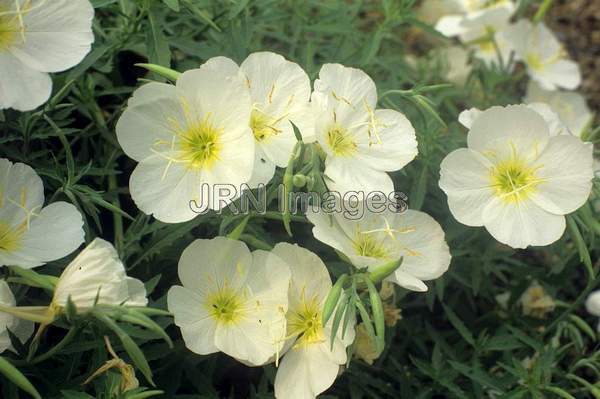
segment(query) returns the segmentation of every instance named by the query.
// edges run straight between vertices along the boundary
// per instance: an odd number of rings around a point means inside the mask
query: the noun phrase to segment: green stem
[[[537,11],[533,18],[533,23],[538,23],[543,20],[545,15],[553,3],[553,0],[544,0],[543,2]]]
[[[44,361],[50,358],[62,350],[65,346],[71,342],[77,333],[77,329],[74,327],[72,327],[59,343],[49,350],[43,354],[31,360],[28,364],[36,364]]]
[[[113,212],[114,234],[115,245],[118,252],[122,251],[123,243],[123,237],[124,237],[122,216],[117,212]],[[118,196],[116,175],[110,174],[108,177],[108,185],[110,190],[115,192],[115,198],[113,202],[114,206],[120,209],[120,201]]]

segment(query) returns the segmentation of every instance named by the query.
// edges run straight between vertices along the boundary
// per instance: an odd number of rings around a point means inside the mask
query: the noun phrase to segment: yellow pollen
[[[208,117],[200,121],[189,124],[187,130],[178,134],[179,138],[179,151],[178,160],[187,164],[191,169],[210,169],[219,158],[219,154],[222,147],[220,140],[220,131],[209,122]]]
[[[491,171],[491,185],[499,196],[506,202],[517,202],[521,200],[525,200],[528,196],[536,190],[536,187],[542,180],[535,175],[538,168],[528,166],[525,161],[516,157],[511,158],[496,165]]]
[[[296,310],[289,310],[287,317],[288,323],[288,331],[291,336],[299,336],[295,346],[301,346],[325,341],[322,324],[322,313],[319,305],[319,301],[316,296],[308,300],[305,299],[303,292],[301,303]]]
[[[373,235],[366,232],[357,232],[355,238],[352,242],[353,248],[356,254],[362,256],[375,258],[380,259],[384,259],[389,257],[388,251],[381,240],[377,240]]]
[[[226,286],[207,296],[206,306],[209,314],[213,318],[218,322],[224,324],[236,324],[244,315],[244,303],[245,301],[243,295],[230,289]]]
[[[15,251],[19,249],[21,245],[21,241],[22,237],[26,230],[26,224],[24,223],[17,227],[13,227],[7,224],[0,222],[0,251],[5,251],[10,252]]]
[[[326,135],[326,140],[328,145],[334,154],[334,155],[344,157],[350,157],[356,153],[357,149],[357,144],[353,141],[352,137],[348,132],[348,131],[338,126],[333,126],[335,127],[330,128]]]
[[[250,126],[254,135],[256,141],[265,141],[272,137],[281,133],[281,130],[274,126],[282,119],[274,120],[264,113],[256,109],[254,109],[251,114]]]
[[[526,62],[527,64],[532,70],[539,71],[543,69],[544,65],[540,57],[537,53],[528,53],[526,57]]]
[[[0,7],[0,52],[8,50],[19,38],[19,36],[21,33],[21,29],[19,25],[19,20],[17,15],[8,11]]]

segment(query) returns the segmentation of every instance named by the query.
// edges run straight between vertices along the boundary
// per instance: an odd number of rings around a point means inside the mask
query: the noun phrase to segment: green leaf
[[[95,318],[115,333],[120,340],[124,348],[131,359],[136,366],[142,373],[148,382],[153,386],[155,385],[152,379],[152,372],[146,359],[143,353],[132,338],[111,319],[98,310],[91,311]]]
[[[451,308],[444,304],[443,303],[443,307],[447,315],[450,322],[458,331],[465,341],[467,341],[471,346],[475,347],[476,343],[474,338],[470,331],[458,316],[454,312]]]
[[[170,67],[171,58],[171,54],[168,42],[162,29],[162,23],[159,12],[160,8],[156,3],[150,2],[153,4],[148,7],[148,19],[149,29],[145,32],[147,33],[146,42],[148,59],[151,64],[156,64],[165,67]]]
[[[25,376],[7,360],[0,356],[0,371],[4,376],[18,387],[32,396],[37,399],[41,399],[41,396],[35,388]]]
[[[339,299],[343,290],[343,287],[348,277],[348,274],[342,274],[338,279],[329,292],[327,297],[323,306],[322,320],[322,324],[325,325],[333,313],[337,305],[338,305]]]
[[[375,325],[376,337],[376,349],[379,351],[383,351],[385,344],[385,319],[383,305],[380,295],[375,286],[369,278],[364,278],[368,288],[370,302]]]
[[[179,0],[163,0],[164,3],[171,9],[176,12],[178,12],[180,11],[180,7]]]

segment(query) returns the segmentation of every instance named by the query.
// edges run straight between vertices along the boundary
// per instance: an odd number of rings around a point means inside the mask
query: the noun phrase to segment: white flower
[[[470,226],[484,226],[499,241],[515,248],[524,248],[530,245],[547,245],[559,239],[565,230],[565,215],[574,211],[586,202],[591,191],[592,169],[592,146],[571,135],[550,136],[548,124],[540,114],[524,105],[516,105],[505,107],[493,107],[481,113],[473,122],[468,135],[468,148],[458,149],[449,154],[441,163],[441,176],[439,184],[448,197],[449,208],[457,221]]]
[[[251,253],[244,243],[222,237],[209,240],[197,239],[185,249],[179,261],[178,272],[183,286],[172,286],[168,293],[168,308],[174,315],[176,325],[180,327],[186,346],[192,351],[199,354],[208,354],[221,351],[243,362],[253,365],[261,365],[275,357],[282,347],[285,335],[285,313],[288,307],[287,299],[290,271],[286,264],[276,256],[268,252],[260,250]]]
[[[469,63],[469,53],[461,46],[451,46],[449,47],[441,47],[435,50],[433,53],[441,59],[443,71],[441,72],[446,80],[458,86],[464,86],[471,72],[472,67]]]
[[[314,140],[314,121],[309,105],[311,91],[310,78],[299,65],[286,59],[280,55],[270,52],[257,52],[249,55],[239,67],[233,60],[225,57],[210,58],[203,66],[231,73],[240,77],[250,92],[252,107],[250,122],[256,146],[253,176],[248,183],[250,187],[268,183],[275,173],[275,167],[286,167],[294,147],[297,142],[291,121],[298,127],[306,141]]]
[[[128,107],[119,120],[116,129],[118,141],[129,156],[139,162],[130,179],[130,190],[133,200],[144,213],[153,215],[163,222],[174,223],[192,220],[199,210],[220,209],[230,202],[211,196],[215,185],[222,184],[233,185],[238,196],[242,184],[247,183],[251,176],[255,157],[254,139],[249,125],[251,106],[249,91],[243,82],[228,71],[206,67],[182,73],[175,85],[159,83],[149,83],[136,90],[128,103]]]
[[[552,110],[557,113],[562,123],[567,126],[568,130],[573,134],[579,137],[589,126],[593,118],[593,114],[587,104],[584,96],[577,92],[552,90],[552,91],[542,89],[539,84],[535,83],[534,81],[530,81],[527,88],[527,93],[525,98],[525,102],[530,103],[544,103],[551,107]]]
[[[482,15],[498,9],[506,9],[509,13],[509,17],[516,9],[514,2],[509,0],[444,0],[445,6],[447,11],[445,15],[440,18],[434,28],[444,35],[450,37],[461,35],[468,31],[470,27],[467,24],[472,20],[481,17]]]
[[[77,256],[63,271],[56,285],[50,309],[54,311],[58,308],[62,308],[66,306],[69,300],[75,305],[78,310],[87,310],[96,304],[109,305],[145,306],[147,302],[145,287],[140,280],[127,276],[125,268],[112,244],[100,238],[96,238],[83,250]]]
[[[331,346],[331,319],[326,326],[322,326],[322,313],[324,302],[332,286],[331,279],[324,263],[313,253],[296,245],[281,243],[275,246],[273,253],[286,261],[291,271],[291,282],[289,290],[289,309],[287,313],[287,336],[291,338],[286,343],[286,351],[279,365],[274,384],[276,399],[312,399],[331,386],[339,373],[340,366],[345,364],[347,360],[346,347],[350,345],[354,339],[354,326],[355,320],[351,320],[342,339],[342,328],[340,327],[333,341],[333,350]]]
[[[553,91],[558,88],[573,89],[577,88],[581,82],[581,73],[577,63],[569,59],[566,51],[551,31],[541,22],[534,25],[529,20],[520,20],[502,33],[503,37],[513,46],[517,59],[523,61],[527,66],[528,75],[544,89]]]
[[[314,237],[346,255],[355,267],[372,269],[378,265],[403,258],[402,264],[388,279],[407,289],[417,291],[427,291],[427,286],[422,282],[440,277],[449,267],[451,257],[441,227],[431,216],[419,211],[409,210],[399,213],[387,209],[382,213],[365,212],[362,218],[355,220],[350,219],[342,213],[329,214],[308,210],[307,217],[314,224],[313,233]]]
[[[314,91],[311,97],[316,120],[316,138],[326,154],[325,169],[328,188],[343,193],[350,191],[363,191],[367,193],[377,191],[388,193],[393,192],[393,183],[387,172],[401,169],[417,155],[417,143],[414,129],[406,117],[399,112],[388,109],[375,109],[377,101],[377,93],[375,85],[371,78],[361,70],[347,67],[337,64],[324,64],[319,73],[319,77],[314,84]]]
[[[90,50],[94,38],[91,28],[94,11],[92,6],[88,0],[0,0],[0,109],[13,108],[22,111],[32,110],[47,101],[52,91],[52,82],[48,72],[60,72],[77,65]]]
[[[33,323],[18,318],[8,313],[0,312],[0,353],[12,348],[11,341],[8,332],[8,330],[19,338],[23,342],[29,338],[33,332]],[[15,306],[15,299],[8,285],[4,280],[0,280],[0,305],[8,307],[12,307]]]
[[[499,64],[501,59],[503,67],[512,68],[509,64],[511,52],[513,50],[512,43],[505,39],[502,33],[508,26],[513,10],[507,7],[495,7],[489,9],[463,21],[461,25],[463,29],[459,36],[463,43],[474,49],[474,56],[482,60],[487,65]]]
[[[600,289],[590,294],[586,300],[585,305],[587,312],[594,316],[600,317]],[[597,331],[600,332],[600,320],[597,326]]]
[[[6,159],[0,159],[0,266],[9,265],[32,268],[63,257],[74,251],[84,240],[83,222],[81,214],[74,205],[64,202],[55,202],[43,208],[44,190],[42,180],[30,166],[20,163],[13,163]]]

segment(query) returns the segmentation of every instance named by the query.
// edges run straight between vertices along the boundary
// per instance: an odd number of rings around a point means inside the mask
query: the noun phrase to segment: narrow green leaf
[[[339,301],[343,288],[343,286],[348,278],[348,274],[342,274],[338,279],[329,292],[324,304],[323,309],[322,320],[322,324],[325,325],[333,313]]]
[[[175,83],[181,75],[181,73],[172,69],[158,65],[154,64],[138,63],[134,65],[140,67],[141,67],[146,69],[159,75]]]
[[[385,319],[383,305],[380,295],[375,286],[369,278],[364,278],[368,288],[370,304],[374,320],[376,334],[377,338],[376,343],[376,347],[378,351],[382,351],[384,349],[385,341]]]
[[[451,308],[444,304],[443,303],[443,307],[447,315],[450,322],[458,331],[465,341],[467,341],[471,346],[475,347],[476,345],[475,339],[469,330],[458,316],[454,312]]]
[[[152,379],[152,372],[146,359],[143,353],[131,337],[123,330],[111,319],[99,311],[94,311],[93,314],[95,318],[115,333],[120,340],[124,348],[135,365],[142,373],[150,384],[155,387],[155,385]]]
[[[6,378],[12,382],[18,387],[32,396],[37,399],[41,399],[41,396],[35,388],[25,376],[7,360],[0,356],[0,371]]]
[[[227,237],[234,240],[238,240],[244,231],[247,224],[250,218],[250,215],[246,215],[242,220],[235,228],[232,232],[227,235]]]

